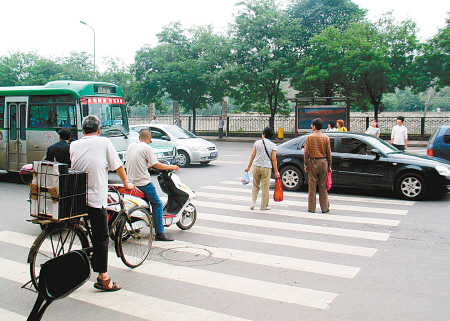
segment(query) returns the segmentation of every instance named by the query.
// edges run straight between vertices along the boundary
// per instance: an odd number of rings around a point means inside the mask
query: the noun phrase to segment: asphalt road
[[[68,298],[52,303],[42,320],[87,320],[98,319],[123,320],[359,320],[446,320],[450,314],[450,279],[448,275],[450,243],[450,195],[442,195],[423,202],[401,201],[388,192],[367,191],[346,189],[330,192],[331,210],[329,215],[307,213],[307,192],[285,193],[283,203],[270,202],[271,211],[250,210],[251,185],[243,186],[239,181],[251,153],[252,142],[217,142],[220,152],[219,160],[207,165],[194,165],[179,172],[180,178],[198,194],[195,204],[198,212],[198,221],[191,230],[182,231],[175,226],[167,227],[165,232],[175,238],[176,242],[155,242],[148,260],[140,267],[133,270],[127,268],[115,257],[113,245],[110,244],[110,274],[124,289],[115,293],[98,293],[92,286],[96,276]],[[0,320],[25,320],[34,304],[37,294],[20,287],[29,279],[29,269],[26,261],[30,245],[40,232],[39,227],[29,223],[28,187],[15,181],[16,177],[0,173],[0,215],[2,222],[0,233]],[[424,155],[424,148],[409,148]],[[111,173],[110,181],[117,182],[117,174]]]

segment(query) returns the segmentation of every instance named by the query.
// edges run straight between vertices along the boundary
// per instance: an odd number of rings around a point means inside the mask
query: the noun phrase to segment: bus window
[[[20,140],[25,141],[26,139],[26,104],[22,104],[19,106],[20,110]]]
[[[4,118],[5,114],[4,109],[5,111],[4,104],[4,97],[0,97],[0,128],[4,128]]]
[[[16,105],[12,104],[10,106],[10,118],[9,122],[10,132],[10,140],[16,140],[17,138],[17,125],[16,121],[17,117],[16,111],[17,113]]]
[[[68,127],[76,127],[75,101],[71,95],[62,95],[58,96],[30,96],[29,119],[29,128],[45,128]]]

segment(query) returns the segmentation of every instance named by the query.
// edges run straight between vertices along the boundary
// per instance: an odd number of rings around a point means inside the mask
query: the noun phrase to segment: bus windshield
[[[83,105],[83,111],[89,110],[87,113],[83,112],[84,116],[88,114],[96,115],[101,121],[101,135],[109,137],[123,136],[127,136],[129,132],[129,129],[126,112],[126,106],[121,104],[99,103],[91,103],[88,105]]]

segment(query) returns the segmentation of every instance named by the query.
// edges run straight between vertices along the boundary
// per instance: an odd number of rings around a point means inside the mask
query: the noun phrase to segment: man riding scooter
[[[172,241],[174,240],[164,233],[163,214],[163,204],[156,192],[155,187],[151,181],[151,177],[149,173],[148,169],[152,167],[161,170],[179,170],[178,165],[168,165],[159,163],[150,146],[149,145],[151,141],[151,134],[149,130],[145,129],[140,131],[139,142],[134,142],[129,145],[127,152],[127,170],[128,180],[132,182],[137,188],[143,192],[146,198],[150,203],[152,207],[153,219],[155,223],[156,240],[163,241]]]

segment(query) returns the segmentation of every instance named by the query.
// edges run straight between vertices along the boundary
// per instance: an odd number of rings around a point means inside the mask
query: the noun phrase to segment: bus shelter
[[[323,128],[327,128],[329,121],[333,120],[335,122],[339,119],[344,120],[345,126],[350,132],[350,102],[357,100],[351,97],[314,97],[310,98],[291,98],[290,100],[296,104],[295,111],[295,136],[298,136],[299,131],[310,131],[313,119],[320,118],[323,122]]]

